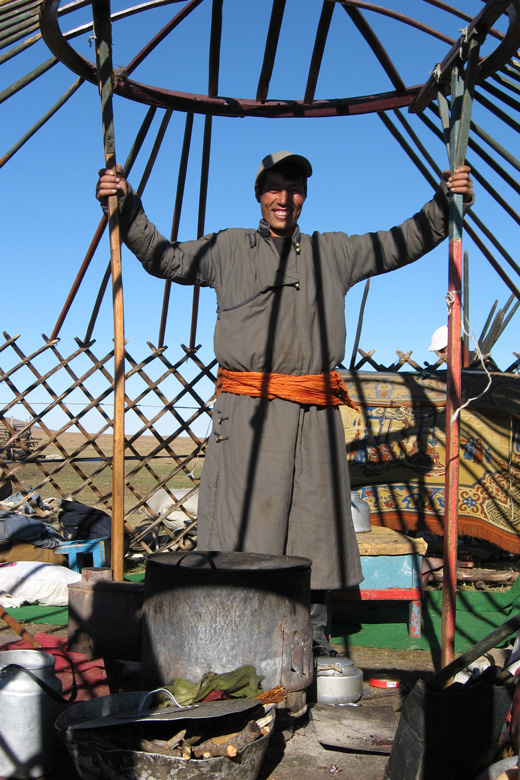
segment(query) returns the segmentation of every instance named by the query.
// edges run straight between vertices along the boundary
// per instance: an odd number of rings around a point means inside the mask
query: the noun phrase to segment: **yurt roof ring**
[[[306,117],[340,116],[390,110],[410,106],[421,95],[421,110],[436,97],[438,85],[425,84],[406,87],[384,48],[364,19],[360,11],[367,10],[393,18],[453,45],[452,52],[460,45],[440,32],[406,15],[362,0],[325,0],[319,22],[304,95],[302,99],[293,98],[270,100],[267,96],[283,16],[284,0],[274,0],[256,94],[254,98],[223,97],[217,94],[221,22],[218,13],[213,15],[211,34],[208,95],[175,91],[131,80],[130,74],[203,0],[188,0],[181,10],[149,42],[128,65],[114,75],[114,92],[120,96],[151,106],[215,116]],[[383,68],[395,87],[393,91],[367,95],[314,100],[314,94],[334,4],[341,5],[373,48]],[[477,16],[469,22],[464,34],[493,35],[501,40],[496,49],[480,62],[477,84],[507,63],[520,47],[520,0],[489,0]],[[41,8],[40,29],[47,46],[60,61],[84,80],[97,84],[96,65],[78,53],[66,40],[73,34],[62,35],[58,22],[60,0],[43,0]],[[509,14],[509,26],[505,36],[491,27],[501,15]],[[112,15],[112,20],[156,6],[155,1]],[[440,0],[429,0],[435,5],[446,7]],[[415,110],[420,110],[416,102]]]

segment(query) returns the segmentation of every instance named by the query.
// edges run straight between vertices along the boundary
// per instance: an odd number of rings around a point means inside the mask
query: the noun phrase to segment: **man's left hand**
[[[462,194],[464,197],[464,201],[471,201],[473,197],[473,183],[470,177],[471,168],[465,164],[459,167],[452,173],[448,170],[444,172],[443,177],[447,184],[449,191],[455,194]]]

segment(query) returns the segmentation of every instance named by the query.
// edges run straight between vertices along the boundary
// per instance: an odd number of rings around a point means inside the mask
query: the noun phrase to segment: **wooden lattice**
[[[9,505],[16,511],[28,503],[39,517],[47,516],[48,506],[58,505],[61,498],[71,498],[112,514],[112,472],[113,350],[99,358],[95,353],[95,341],[85,343],[76,338],[76,348],[69,354],[62,354],[59,339],[51,340],[44,336],[42,347],[29,354],[24,353],[19,335],[12,337],[4,332],[5,341],[0,347],[0,500],[19,493],[19,498]],[[181,344],[179,359],[174,362],[168,357],[168,347],[156,348],[148,341],[149,354],[138,360],[126,347],[125,404],[126,433],[125,440],[125,528],[131,535],[131,549],[149,552],[153,549],[185,548],[187,539],[192,546],[196,533],[196,515],[190,502],[197,494],[209,429],[216,371],[216,360],[205,365],[198,356],[199,348],[191,350]],[[387,366],[375,361],[373,349],[367,352],[359,348],[356,369],[396,372],[403,368],[418,371],[425,370],[413,360],[411,352],[396,351],[398,360]],[[161,489],[165,492],[166,510],[157,513],[153,499]],[[183,513],[183,528],[173,528],[167,519],[177,510]],[[445,358],[438,352],[436,362],[426,367],[429,372],[444,367]]]
[[[11,505],[15,511],[28,501],[39,516],[47,514],[40,503],[63,498],[72,498],[111,513],[113,351],[99,358],[94,351],[94,341],[86,344],[76,340],[77,349],[66,355],[61,354],[59,340],[51,341],[44,336],[42,347],[26,355],[19,344],[20,337],[4,333],[5,341],[1,347],[0,467],[2,476],[0,497],[20,493],[19,500]],[[206,366],[197,356],[197,351],[182,346],[182,356],[175,363],[169,360],[166,347],[158,349],[148,342],[149,354],[140,361],[126,350],[126,394],[125,413],[132,431],[125,436],[125,526],[133,534],[132,547],[141,546],[147,551],[150,531],[158,531],[162,549],[176,545],[182,547],[184,537],[194,529],[196,518],[184,505],[197,491],[206,442],[205,436],[196,433],[193,427],[201,429],[201,418],[210,419],[215,361]],[[175,535],[148,502],[161,488],[170,500],[169,512],[179,509],[187,516],[188,525]],[[203,379],[209,391],[209,400],[204,400],[200,389]],[[146,521],[144,530],[136,533],[135,529],[144,516]],[[174,488],[182,488],[182,500],[175,497]],[[60,419],[60,426],[48,421]]]

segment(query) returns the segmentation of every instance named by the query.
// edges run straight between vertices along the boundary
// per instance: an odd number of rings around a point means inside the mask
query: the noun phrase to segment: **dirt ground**
[[[308,714],[276,730],[271,738],[258,780],[324,780],[338,774],[344,780],[381,780],[388,756],[383,754],[358,753],[345,750],[331,749],[320,744],[312,718]],[[438,662],[429,652],[414,650],[384,650],[371,648],[351,647],[349,656],[364,673],[364,696],[370,696],[368,679],[375,675],[388,675],[401,680],[405,686],[412,686],[417,679],[426,679],[433,673]],[[63,745],[60,743],[57,769],[47,780],[77,780],[78,776]],[[24,628],[32,634],[46,633],[58,636],[66,636],[68,628],[39,624],[25,624]],[[0,644],[20,637],[3,623],[0,627]],[[339,712],[342,708],[332,707],[333,711]]]

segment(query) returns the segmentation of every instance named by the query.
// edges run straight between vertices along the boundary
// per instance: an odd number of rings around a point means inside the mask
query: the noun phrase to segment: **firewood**
[[[199,745],[193,747],[193,756],[200,758],[206,758],[220,756],[226,756],[233,758],[246,746],[263,735],[261,729],[256,721],[252,720],[245,727],[241,732],[225,735],[207,740]]]

